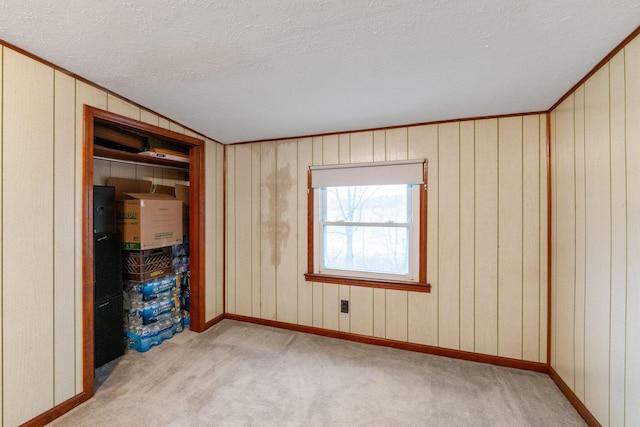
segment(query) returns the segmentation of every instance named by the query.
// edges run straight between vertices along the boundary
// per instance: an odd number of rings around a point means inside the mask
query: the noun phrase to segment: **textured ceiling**
[[[224,0],[208,1],[186,0],[68,0],[59,3],[46,0],[3,0],[0,4],[0,38],[223,143],[278,138],[471,117],[546,110],[640,24],[639,0],[484,0]]]

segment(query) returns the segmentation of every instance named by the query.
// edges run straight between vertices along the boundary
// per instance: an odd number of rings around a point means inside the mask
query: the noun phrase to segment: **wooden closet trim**
[[[191,331],[200,332],[206,329],[205,314],[205,293],[204,289],[205,269],[205,209],[205,175],[204,140],[192,137],[93,107],[85,105],[83,111],[83,151],[82,164],[83,168],[82,183],[82,329],[83,393],[86,399],[93,397],[94,379],[94,336],[93,275],[93,183],[94,127],[96,120],[121,128],[137,130],[167,139],[189,148],[190,202],[189,220],[190,224],[189,230],[191,281]]]

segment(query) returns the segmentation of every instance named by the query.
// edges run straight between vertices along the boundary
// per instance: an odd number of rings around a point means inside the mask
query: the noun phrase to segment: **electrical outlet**
[[[347,300],[341,300],[341,313],[349,313],[349,301]]]

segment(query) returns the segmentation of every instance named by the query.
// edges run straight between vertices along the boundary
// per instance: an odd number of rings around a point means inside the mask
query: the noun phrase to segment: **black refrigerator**
[[[116,228],[115,211],[115,188],[108,186],[94,186],[94,240],[93,244],[94,254],[94,367],[97,368],[119,357],[124,354],[123,307],[121,237]]]

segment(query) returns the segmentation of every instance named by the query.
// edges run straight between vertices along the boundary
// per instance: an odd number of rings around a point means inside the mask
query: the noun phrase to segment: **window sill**
[[[313,282],[338,284],[343,285],[360,286],[374,288],[378,288],[398,290],[431,293],[431,284],[420,282],[397,281],[391,280],[368,279],[344,276],[339,276],[310,273],[305,273],[305,280]]]

